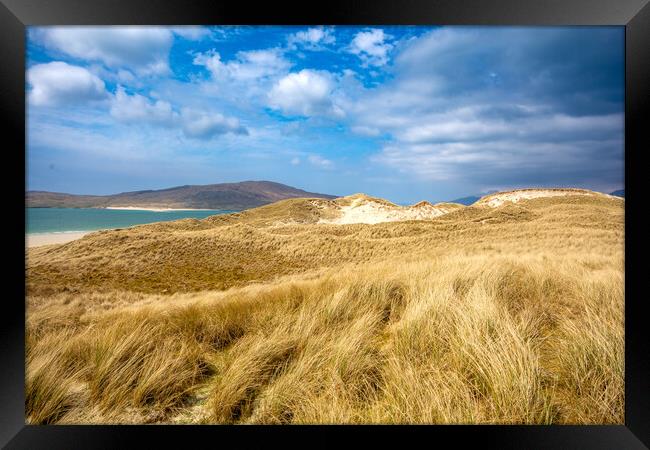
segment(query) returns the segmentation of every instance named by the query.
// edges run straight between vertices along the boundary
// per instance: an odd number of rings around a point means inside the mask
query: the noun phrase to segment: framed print
[[[26,238],[6,236],[11,262],[3,333],[2,444],[9,448],[123,448],[138,439],[222,439],[233,433],[243,444],[285,433],[353,433],[366,439],[391,433],[508,448],[648,448],[648,368],[642,296],[637,293],[640,211],[639,165],[647,119],[650,8],[645,1],[551,2],[332,2],[313,8],[281,2],[254,6],[230,2],[2,1],[2,115],[8,130],[6,192],[12,193],[6,231]]]

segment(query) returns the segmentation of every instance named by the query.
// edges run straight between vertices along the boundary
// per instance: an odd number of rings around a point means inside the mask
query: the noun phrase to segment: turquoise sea
[[[224,210],[185,210],[167,211],[121,210],[90,208],[26,208],[26,219],[27,223],[26,232],[27,234],[80,231],[92,231],[104,229],[121,228],[142,224],[164,221],[171,221],[186,218],[194,218],[201,219],[212,215],[232,213],[236,211]]]

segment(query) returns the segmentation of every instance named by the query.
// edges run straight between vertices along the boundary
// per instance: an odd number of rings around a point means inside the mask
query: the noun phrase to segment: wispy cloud
[[[152,100],[138,94],[129,95],[125,92],[124,87],[119,86],[111,103],[110,114],[117,120],[129,124],[136,124],[141,125],[146,123],[171,127],[177,122],[179,115],[172,108],[171,103],[161,100]]]
[[[289,49],[294,50],[299,48],[314,51],[318,51],[326,49],[330,45],[335,43],[336,39],[334,29],[331,27],[313,27],[306,30],[302,30],[290,35],[287,39]]]
[[[319,155],[310,155],[308,156],[308,160],[312,165],[325,169],[329,169],[333,168],[333,162]]]
[[[210,51],[196,55],[193,61],[195,65],[201,65],[206,67],[211,73],[214,79],[225,82],[230,81],[257,81],[261,78],[272,77],[282,73],[286,72],[291,65],[289,61],[285,59],[280,50],[276,49],[251,50],[238,52],[235,59],[226,62],[222,61],[221,56],[216,50],[212,49]]]
[[[172,30],[162,27],[122,26],[118,27],[102,27],[72,26],[70,27],[53,27],[39,28],[32,35],[48,48],[77,59],[93,62],[100,62],[112,69],[129,69],[141,75],[164,75],[169,73],[168,59],[173,40]]]
[[[227,117],[219,113],[209,113],[188,109],[182,109],[183,130],[186,136],[202,139],[209,139],[216,135],[230,133],[240,135],[248,135],[248,131],[245,127],[241,125],[238,119],[231,117]]]
[[[373,29],[368,31],[361,31],[355,35],[349,47],[350,52],[358,56],[363,61],[364,65],[379,66],[385,65],[389,59],[389,52],[393,46],[389,41],[392,37],[384,33],[383,29]]]

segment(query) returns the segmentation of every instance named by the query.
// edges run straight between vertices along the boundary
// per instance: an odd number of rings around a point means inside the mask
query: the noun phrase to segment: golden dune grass
[[[38,266],[28,299],[26,413],[30,423],[521,423],[624,423],[624,348],[623,201],[567,198],[536,199],[491,210],[465,208],[437,221],[341,226],[305,224],[279,228],[251,220],[225,225],[198,223],[134,228],[131,234],[121,232],[102,234],[85,242],[28,254],[31,271]],[[266,268],[258,277],[224,284],[229,290],[200,290],[204,283],[224,283],[200,257],[179,288],[172,274],[164,296],[125,267],[130,262],[157,275],[167,255],[185,256],[185,246],[214,249],[230,240],[230,254],[212,253],[215,260],[239,257],[243,275],[256,266]],[[109,253],[117,260],[98,264],[95,272],[101,281],[85,286],[80,276],[91,258],[108,258]],[[163,254],[145,250],[155,234],[170,245]],[[125,282],[120,290],[105,273],[121,268]],[[293,263],[288,271],[272,254],[284,255]],[[65,282],[48,278],[52,272],[64,277]],[[243,258],[259,251],[258,262]]]

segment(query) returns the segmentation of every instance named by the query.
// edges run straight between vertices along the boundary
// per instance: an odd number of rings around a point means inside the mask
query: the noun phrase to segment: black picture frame
[[[189,446],[202,437],[214,445],[225,444],[226,433],[239,445],[247,448],[252,439],[280,439],[285,443],[330,445],[340,443],[340,433],[356,440],[381,439],[389,431],[413,444],[420,439],[432,444],[453,440],[455,447],[471,440],[481,445],[500,448],[571,448],[626,449],[647,448],[650,444],[650,360],[645,332],[644,298],[637,286],[642,266],[634,263],[641,250],[639,229],[642,224],[640,162],[648,140],[644,139],[650,115],[650,7],[647,0],[420,0],[331,1],[319,3],[217,1],[201,0],[172,1],[168,0],[0,0],[0,115],[5,129],[3,192],[10,194],[9,210],[3,221],[12,237],[6,237],[4,247],[9,254],[6,275],[0,333],[1,383],[0,394],[0,444],[8,448],[120,448],[134,446],[143,438],[149,448],[160,443],[182,442]],[[19,263],[25,256],[24,228],[25,198],[19,181],[25,172],[25,126],[25,27],[31,25],[77,25],[96,25],[279,24],[369,24],[494,25],[619,25],[626,28],[625,173],[626,206],[625,234],[626,272],[625,341],[625,426],[402,426],[396,427],[362,426],[225,427],[221,426],[35,426],[25,424],[24,403],[25,356],[24,342],[25,320],[25,267]],[[317,443],[305,435],[305,441],[293,440],[310,431],[320,431]],[[295,433],[290,442],[279,433]]]

